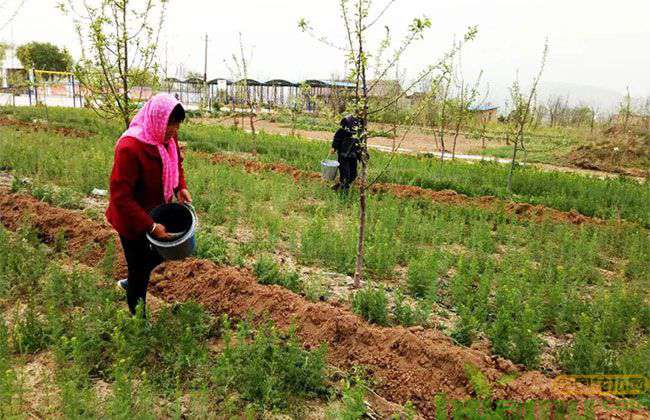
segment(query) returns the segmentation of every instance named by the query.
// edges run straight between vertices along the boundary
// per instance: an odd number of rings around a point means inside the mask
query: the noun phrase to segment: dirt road
[[[389,152],[393,151],[404,154],[429,154],[437,157],[441,156],[440,148],[436,147],[434,136],[414,129],[411,133],[401,133],[402,137],[394,140],[384,137],[374,137],[369,139],[369,147],[379,151]],[[482,160],[495,161],[506,165],[510,160],[475,154],[480,148],[480,142],[458,135],[455,159],[473,162]],[[530,166],[546,171],[554,171],[572,173],[604,179],[620,177],[620,174],[596,170],[558,165],[535,163],[531,163]],[[291,129],[280,123],[275,123],[265,120],[256,120],[256,129],[269,133],[287,136],[291,135]],[[330,142],[334,133],[326,131],[304,130],[296,129],[295,134],[306,139]],[[217,124],[229,127],[232,126],[232,119],[225,119],[220,120],[211,118],[197,120],[205,124]],[[452,159],[451,146],[453,142],[453,136],[447,135],[445,140],[446,150],[444,155],[445,159]],[[486,147],[492,148],[506,145],[504,140],[486,140]],[[642,183],[646,178],[631,176]]]

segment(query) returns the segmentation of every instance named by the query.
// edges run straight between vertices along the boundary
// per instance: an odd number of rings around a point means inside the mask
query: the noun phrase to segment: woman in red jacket
[[[128,268],[128,278],[119,282],[120,286],[126,289],[128,306],[132,314],[135,314],[138,304],[142,303],[143,315],[148,283],[151,271],[162,262],[162,258],[156,252],[146,238],[147,231],[158,240],[165,240],[170,236],[163,225],[154,223],[149,214],[152,209],[164,203],[171,202],[175,194],[180,203],[191,202],[191,196],[187,189],[184,177],[183,160],[178,147],[178,132],[180,124],[185,118],[185,112],[180,102],[171,95],[159,94],[150,99],[140,110],[117,142],[114,163],[110,181],[110,199],[106,218],[119,234]]]

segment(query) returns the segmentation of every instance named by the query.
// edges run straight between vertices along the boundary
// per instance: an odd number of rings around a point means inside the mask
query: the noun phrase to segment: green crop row
[[[297,414],[305,398],[324,397],[331,394],[325,372],[325,347],[312,351],[304,350],[292,333],[281,337],[271,325],[253,331],[246,321],[233,327],[227,319],[216,320],[197,304],[191,302],[162,307],[149,320],[128,315],[122,302],[123,296],[101,272],[83,267],[62,268],[52,256],[52,251],[39,243],[33,231],[26,225],[16,236],[0,227],[0,308],[4,314],[0,319],[0,418],[20,418],[23,414],[27,396],[20,373],[23,362],[30,355],[45,352],[51,356],[54,369],[49,377],[38,379],[55,390],[51,395],[41,395],[38,409],[43,417],[54,415],[70,418],[176,418],[182,416],[212,418],[218,413],[225,417],[247,412],[249,416],[269,410]],[[97,380],[103,381],[110,388],[107,397],[97,393]],[[211,345],[219,340],[224,342],[218,354],[210,350]]]
[[[379,181],[411,185],[437,190],[449,189],[471,196],[491,195],[534,204],[541,204],[564,211],[575,210],[585,215],[610,219],[615,218],[625,218],[650,227],[650,214],[647,210],[647,204],[650,200],[650,183],[646,181],[642,183],[622,177],[604,180],[576,174],[557,172],[546,172],[529,167],[518,167],[514,178],[512,198],[507,194],[506,183],[509,167],[491,162],[469,163],[460,161],[444,162],[433,158],[409,156],[393,157],[387,153],[373,151],[371,161],[371,180],[380,175]],[[327,155],[328,145],[324,142],[260,133],[253,142],[251,134],[241,131],[214,125],[203,125],[187,124],[181,132],[181,139],[187,141],[192,150],[210,152],[255,152],[263,162],[284,162],[306,170],[318,170],[320,161]],[[114,143],[121,131],[119,124],[102,122],[89,111],[49,108],[47,116],[53,123],[92,131],[109,143]],[[37,108],[20,108],[2,107],[0,113],[26,121],[45,119],[45,110]]]

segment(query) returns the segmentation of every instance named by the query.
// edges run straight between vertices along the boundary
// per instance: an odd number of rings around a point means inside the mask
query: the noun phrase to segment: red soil
[[[575,224],[592,223],[603,223],[600,219],[582,215],[574,211],[565,212],[539,205],[505,201],[493,196],[469,197],[451,190],[437,191],[420,187],[388,183],[374,183],[369,190],[374,193],[387,193],[404,198],[428,199],[435,202],[467,206],[475,206],[483,208],[494,208],[501,205],[507,212],[523,219],[542,221],[547,219]],[[271,171],[290,175],[296,180],[302,179],[317,180],[321,179],[320,173],[305,171],[283,163],[266,163],[231,155],[212,154],[210,158],[212,162],[226,164],[233,166],[243,166],[248,172]]]
[[[29,122],[14,119],[0,118],[0,126],[13,127],[19,129],[26,130],[30,132],[36,132],[40,131],[47,132],[52,132],[62,136],[77,138],[87,138],[93,135],[91,132],[65,127],[53,126],[45,123]]]
[[[571,382],[559,384],[536,371],[528,372],[506,360],[489,355],[482,351],[457,346],[446,336],[436,331],[421,328],[379,327],[370,324],[343,308],[326,303],[312,303],[300,296],[280,287],[259,285],[249,270],[218,266],[208,261],[191,259],[186,261],[165,263],[154,272],[150,288],[153,294],[169,302],[194,300],[216,315],[227,314],[236,319],[252,317],[257,322],[272,320],[276,326],[285,330],[294,324],[299,338],[306,348],[318,347],[322,342],[328,344],[328,362],[342,370],[355,365],[364,365],[377,382],[375,389],[384,399],[401,404],[412,401],[425,418],[435,418],[434,396],[438,393],[445,393],[448,398],[466,399],[476,395],[464,372],[468,364],[479,368],[492,387],[493,399],[526,400],[570,400],[585,401],[586,397],[574,395],[588,391],[585,387]],[[89,220],[79,213],[54,207],[30,197],[5,193],[0,195],[0,222],[10,229],[17,229],[25,215],[30,215],[30,222],[39,232],[45,242],[51,241],[61,230],[66,234],[68,253],[86,263],[95,264],[101,260],[107,244],[116,239],[111,229],[105,224]],[[506,384],[495,383],[506,374],[516,374],[516,378]],[[598,409],[599,417],[612,417],[613,413]],[[636,411],[637,416],[650,415],[650,412]]]

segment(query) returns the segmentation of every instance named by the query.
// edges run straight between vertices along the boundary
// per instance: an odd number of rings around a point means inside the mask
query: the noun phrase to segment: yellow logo
[[[595,395],[637,396],[643,394],[650,389],[650,382],[644,375],[600,374],[591,374],[589,375],[561,375],[555,378],[554,385],[559,391],[568,394]],[[569,384],[574,381],[583,384],[588,388],[580,390]]]

